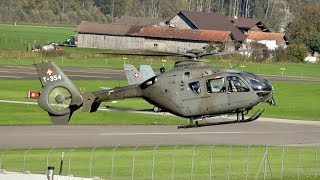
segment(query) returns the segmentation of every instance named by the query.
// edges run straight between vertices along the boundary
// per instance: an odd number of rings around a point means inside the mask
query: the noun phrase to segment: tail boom
[[[82,93],[64,73],[61,69],[52,62],[45,62],[43,63],[35,64],[36,69],[41,83],[43,88],[38,100],[38,105],[43,109],[48,112],[51,120],[54,124],[67,124],[69,121],[74,111],[75,111],[82,107],[82,111],[86,111],[95,112],[99,106],[102,101],[110,101],[133,97],[142,97],[142,91],[139,85],[132,85],[123,87],[119,87],[111,89],[92,92],[86,92]]]

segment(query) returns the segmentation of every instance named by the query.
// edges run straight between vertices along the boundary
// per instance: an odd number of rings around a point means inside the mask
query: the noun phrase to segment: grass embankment
[[[262,117],[269,117],[289,119],[316,120],[320,120],[320,110],[319,112],[320,102],[314,97],[320,97],[320,83],[298,82],[274,82],[273,84],[275,88],[275,98],[277,102],[277,106],[270,106],[267,104],[258,105],[255,109],[266,109]],[[188,123],[186,119],[170,116],[149,115],[129,113],[130,112],[108,111],[98,111],[93,114],[77,111],[72,118],[71,124],[156,124],[183,124]],[[0,115],[0,124],[50,124],[50,122],[46,112],[35,105],[12,104],[4,103],[0,103],[1,110]],[[40,85],[38,81],[34,80],[2,80],[0,83],[0,99],[15,100],[35,102],[34,100],[26,99],[26,94],[28,90],[36,90],[40,91]],[[103,103],[100,107],[110,106],[119,108],[140,110],[147,109],[151,109],[153,106],[142,99],[133,98],[120,101],[116,103]],[[87,91],[97,90],[102,86],[114,87],[119,85],[124,85],[127,83],[123,81],[75,81],[75,84],[79,87],[85,87]]]
[[[153,151],[154,147],[138,147],[135,152],[133,153],[134,147],[130,148],[119,147],[114,151],[113,172],[112,171],[112,152],[113,148],[98,148],[93,151],[90,149],[76,149],[70,153],[72,149],[55,149],[50,152],[48,164],[55,167],[56,173],[58,172],[60,165],[61,152],[65,152],[63,169],[62,174],[69,175],[69,166],[71,175],[89,177],[91,172],[91,176],[97,176],[108,180],[113,173],[113,179],[129,179],[133,176],[136,179],[151,179],[152,175],[153,153],[154,155],[154,179],[171,179],[173,173],[174,179],[194,179],[210,179],[210,167],[211,169],[211,179],[247,179],[256,179],[254,178],[263,179],[265,174],[266,179],[280,179],[281,175],[283,179],[315,179],[319,178],[319,161],[316,161],[317,147],[285,147],[284,152],[282,147],[267,147],[267,156],[265,156],[265,147],[241,147],[235,146],[231,147],[231,152],[229,146],[214,146],[211,152],[211,146],[195,146],[193,155],[193,146],[177,146],[174,153],[174,147],[158,147]],[[18,150],[0,151],[2,155],[2,168],[7,170],[16,171],[28,170],[34,173],[45,173],[47,165],[47,156],[49,149],[41,150]],[[92,152],[91,171],[90,168],[91,150]],[[134,154],[134,169],[133,166],[133,155]]]

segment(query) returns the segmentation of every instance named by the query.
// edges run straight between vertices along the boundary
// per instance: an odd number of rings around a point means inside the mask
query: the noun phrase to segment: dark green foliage
[[[262,49],[260,50],[254,51],[252,54],[253,60],[256,62],[260,62],[264,61],[268,58],[269,58],[271,54],[266,45],[264,44],[259,43],[255,42],[252,42],[251,44],[251,48],[254,49]]]
[[[281,62],[288,61],[289,59],[288,50],[284,48],[280,47],[274,51],[273,57],[273,61],[277,62]]]
[[[288,47],[288,51],[289,59],[291,62],[304,62],[304,58],[308,55],[308,51],[307,47],[303,44],[292,44],[292,45]]]
[[[106,22],[107,20],[106,16],[102,14],[100,10],[94,5],[93,1],[89,0],[25,0],[11,0],[9,1],[0,1],[0,21],[5,22],[24,22],[35,23],[74,24],[79,24],[82,20],[91,21]]]
[[[286,33],[291,43],[301,44],[305,44],[308,48],[309,51],[312,52],[320,51],[320,13],[319,8],[320,10],[320,5],[312,4],[307,4],[309,5],[302,6],[298,8],[295,14],[295,17],[292,23],[290,23],[286,30]]]

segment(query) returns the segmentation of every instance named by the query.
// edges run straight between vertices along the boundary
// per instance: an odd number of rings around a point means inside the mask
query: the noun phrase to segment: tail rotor
[[[79,90],[72,82],[62,71],[59,67],[58,67],[52,62],[43,62],[45,63],[35,64],[38,74],[40,80],[43,88],[38,100],[38,105],[43,109],[48,112],[51,120],[54,124],[67,124],[69,121],[74,111],[75,111],[81,107],[83,103],[83,99],[81,94]]]

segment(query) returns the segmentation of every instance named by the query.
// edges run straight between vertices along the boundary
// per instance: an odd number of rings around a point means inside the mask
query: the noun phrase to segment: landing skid
[[[241,112],[237,113],[237,120],[230,121],[218,122],[210,123],[198,124],[198,122],[194,120],[192,118],[189,125],[179,126],[178,125],[178,129],[183,128],[192,128],[208,126],[223,125],[228,124],[245,123],[253,121],[259,118],[264,111],[259,109],[257,112],[250,117],[246,119],[244,119],[244,115],[243,112]],[[239,119],[239,115],[241,114],[241,119]],[[195,123],[193,122],[195,121]]]

